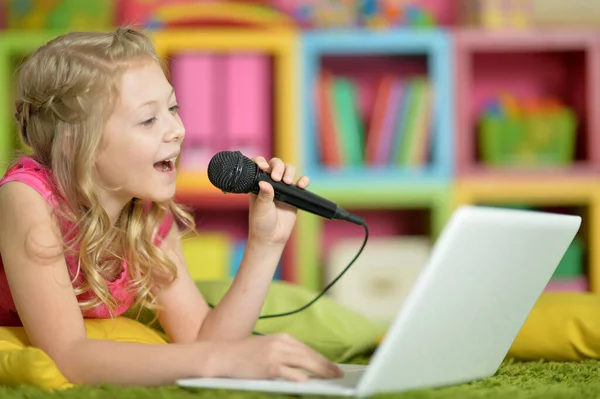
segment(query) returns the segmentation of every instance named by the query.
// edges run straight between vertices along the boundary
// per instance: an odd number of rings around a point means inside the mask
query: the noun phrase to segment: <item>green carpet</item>
[[[587,398],[600,397],[600,361],[591,360],[578,363],[540,362],[528,362],[524,363],[507,361],[493,378],[453,387],[378,396],[382,398],[405,399],[464,399],[487,398],[510,399],[537,398],[549,399],[560,398]],[[72,399],[81,398],[98,399],[102,398],[127,399],[184,399],[188,398],[217,399],[274,399],[287,397],[282,395],[268,395],[264,394],[206,390],[200,391],[188,391],[172,386],[157,388],[119,388],[107,386],[99,388],[79,387],[56,393],[50,393],[37,389],[27,387],[17,388],[0,388],[0,398],[4,399],[39,398],[43,399],[58,398]]]

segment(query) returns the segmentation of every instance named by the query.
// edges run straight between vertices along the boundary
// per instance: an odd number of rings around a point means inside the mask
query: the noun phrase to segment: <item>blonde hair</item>
[[[29,149],[33,158],[52,171],[55,192],[62,196],[60,215],[76,227],[71,232],[63,232],[66,250],[79,258],[78,274],[83,273],[82,283],[75,286],[77,296],[90,290],[95,294],[91,300],[80,302],[82,311],[104,303],[112,313],[118,305],[107,286],[106,278],[118,275],[125,259],[138,305],[156,310],[156,297],[158,285],[169,284],[176,276],[176,265],[154,243],[157,227],[168,212],[190,231],[194,230],[194,218],[174,201],[146,204],[134,198],[124,208],[117,222],[114,226],[98,200],[93,170],[95,155],[101,141],[102,130],[118,99],[118,81],[128,62],[145,58],[153,60],[164,67],[148,37],[138,31],[128,28],[120,28],[113,32],[74,32],[57,37],[40,48],[20,67],[18,81],[18,97],[15,116],[18,122],[21,140]]]

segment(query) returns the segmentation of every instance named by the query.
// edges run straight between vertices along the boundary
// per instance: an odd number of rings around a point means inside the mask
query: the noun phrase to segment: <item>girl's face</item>
[[[176,176],[175,160],[180,153],[182,141],[185,135],[184,127],[178,113],[178,107],[174,91],[157,63],[150,60],[131,63],[120,81],[120,98],[113,113],[106,124],[96,161],[96,174],[103,186],[100,191],[103,204],[111,217],[118,214],[124,205],[133,198],[162,202],[171,199],[175,194]],[[110,189],[117,187],[116,192]]]

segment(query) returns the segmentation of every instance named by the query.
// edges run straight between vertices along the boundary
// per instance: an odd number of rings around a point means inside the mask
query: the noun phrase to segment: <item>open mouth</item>
[[[160,172],[169,172],[173,170],[174,170],[176,157],[175,157],[168,159],[155,163],[154,166],[155,169]]]

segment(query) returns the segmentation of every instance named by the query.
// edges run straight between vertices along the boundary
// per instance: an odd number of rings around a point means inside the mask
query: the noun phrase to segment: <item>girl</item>
[[[225,298],[211,311],[189,276],[182,254],[178,223],[193,229],[193,218],[172,201],[175,192],[176,166],[184,134],[175,96],[149,39],[138,31],[121,28],[112,33],[70,33],[54,39],[39,49],[20,67],[16,116],[22,140],[31,150],[31,155],[19,157],[0,181],[0,251],[2,258],[0,278],[0,326],[23,325],[32,344],[44,350],[72,383],[152,385],[169,384],[182,377],[220,377],[305,379],[309,373],[324,378],[340,377],[339,368],[308,347],[287,335],[251,337],[251,331],[256,322],[274,272],[295,221],[295,210],[273,201],[273,186],[261,181],[259,196],[250,197],[248,245],[238,272]],[[135,304],[158,310],[158,320],[171,340],[169,345],[151,345],[87,339],[83,318],[117,317]],[[255,158],[255,162],[274,179],[292,183],[296,170],[278,159]],[[296,183],[303,188],[309,184],[304,176]]]

